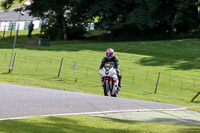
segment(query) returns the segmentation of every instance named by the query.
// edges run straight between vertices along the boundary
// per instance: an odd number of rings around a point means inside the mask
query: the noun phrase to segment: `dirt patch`
[[[28,40],[26,41],[19,41],[16,43],[21,44],[34,45],[39,45],[39,40]]]

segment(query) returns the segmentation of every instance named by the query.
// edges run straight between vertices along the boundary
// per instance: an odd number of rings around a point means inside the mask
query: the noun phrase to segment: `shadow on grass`
[[[194,103],[200,103],[200,101],[194,101]]]
[[[179,133],[186,132],[198,133],[200,132],[200,128],[196,127],[183,127],[181,128],[174,125],[167,125],[163,126],[163,124],[158,130],[158,125],[155,123],[131,121],[107,118],[91,117],[80,116],[76,117],[72,116],[65,117],[59,117],[53,116],[55,117],[48,117],[38,118],[38,117],[31,119],[14,120],[0,121],[0,131],[6,133],[14,132],[17,133],[36,133],[34,132],[41,133],[64,133],[68,132],[73,133],[123,133],[136,133],[147,132],[174,131]],[[169,122],[177,124],[182,124],[180,120],[180,122],[173,122],[178,120],[170,119],[156,119],[153,121],[158,122],[169,121]],[[170,128],[165,131],[166,127]],[[191,121],[194,122],[200,122],[198,121]]]
[[[181,62],[180,60],[166,59],[158,57],[145,57],[147,58],[143,58],[139,60],[138,64],[141,64],[145,66],[170,66],[170,68],[177,70],[187,70],[196,69],[200,69],[200,62],[198,61],[199,62],[195,61],[187,61]]]
[[[153,41],[145,41],[123,42],[104,42],[87,40],[81,41],[76,40],[72,41],[51,41],[50,44],[52,46],[34,46],[19,44],[16,45],[16,48],[23,49],[31,50],[52,51],[74,51],[87,50],[105,52],[107,48],[112,48],[117,52],[133,54],[149,56],[150,57],[145,57],[141,59],[139,59],[138,64],[140,64],[144,66],[169,66],[174,69],[188,70],[193,69],[200,69],[200,50],[199,39],[187,39],[183,40],[175,40]],[[0,48],[3,49],[8,49],[12,48],[12,43],[9,43],[9,38],[7,38],[2,43],[0,39]],[[28,40],[26,36],[19,36],[18,41]],[[34,35],[32,39],[38,39],[38,36]]]
[[[106,124],[112,124],[105,121],[105,123],[97,122],[99,121],[94,121],[94,123],[88,122],[90,123],[88,126],[87,121],[87,119],[84,118],[86,124],[84,124],[84,121],[80,119],[81,120],[76,120],[67,118],[55,117],[48,117],[41,120],[39,119],[30,120],[26,119],[22,120],[14,120],[0,121],[0,131],[4,132],[5,133],[15,132],[16,133],[40,133],[40,132],[47,133],[64,133],[68,132],[73,133],[117,133],[127,132],[125,133],[131,133],[134,131],[132,130],[120,129],[120,127],[116,127],[115,129],[107,127],[107,128],[102,125]],[[134,130],[135,133],[139,133],[142,131],[138,130]],[[123,122],[120,120],[115,120],[115,122],[119,123]],[[126,123],[133,124],[137,122],[135,122],[128,122]],[[112,119],[108,119],[109,121],[113,121]],[[88,119],[91,121],[92,121],[92,119]],[[115,124],[116,123],[111,123],[113,124]]]

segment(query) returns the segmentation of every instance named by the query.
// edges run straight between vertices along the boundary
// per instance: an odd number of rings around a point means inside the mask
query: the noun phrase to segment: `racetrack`
[[[115,98],[83,93],[72,92],[56,90],[40,88],[23,86],[17,85],[13,85],[0,83],[0,120],[11,119],[15,119],[21,117],[38,116],[38,115],[42,116],[53,115],[63,115],[86,114],[96,114],[100,113],[123,112],[145,111],[166,110],[176,110],[185,109],[188,107],[183,106],[167,104],[152,102],[135,100],[119,98]]]

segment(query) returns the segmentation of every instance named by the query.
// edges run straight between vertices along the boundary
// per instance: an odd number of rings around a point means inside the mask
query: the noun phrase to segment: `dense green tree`
[[[23,0],[3,0],[2,3],[2,5],[0,5],[6,9],[9,9],[10,8],[14,1],[17,1],[22,2]]]
[[[72,38],[75,36],[77,36],[84,33],[85,29],[85,26],[83,22],[77,21],[71,21],[69,17],[69,13],[72,8],[74,1],[72,0],[33,0],[33,2],[30,6],[26,6],[26,10],[29,10],[30,15],[37,17],[39,17],[45,21],[45,22],[43,26],[43,31],[49,36],[51,36],[51,39],[60,39],[62,38],[67,40],[68,38]],[[15,0],[4,0],[6,1],[2,4],[5,8],[9,8],[12,3]],[[20,0],[18,1],[22,1],[24,0]]]
[[[33,0],[33,4],[28,8],[31,10],[31,14],[35,16],[39,16],[43,18],[47,18],[47,24],[46,28],[49,33],[53,33],[58,36],[60,34],[64,35],[64,39],[68,39],[68,33],[74,30],[76,35],[77,31],[84,31],[84,26],[89,22],[95,22],[95,27],[99,29],[111,31],[114,37],[120,37],[126,39],[134,37],[153,38],[163,38],[170,35],[174,32],[184,32],[197,27],[198,23],[198,13],[197,4],[198,0]],[[14,0],[6,0],[9,4]],[[66,15],[66,10],[71,11]]]
[[[30,10],[30,14],[34,16],[40,17],[45,19],[46,21],[45,26],[44,24],[45,30],[45,32],[53,38],[58,39],[62,38],[66,40],[68,39],[72,39],[76,37],[78,37],[84,33],[85,33],[86,29],[86,23],[85,23],[79,19],[74,19],[72,20],[70,16],[70,13],[73,7],[75,1],[73,0],[34,0],[32,4],[26,9]]]
[[[66,21],[64,17],[64,14],[67,9],[69,9],[70,4],[70,0],[34,0],[32,4],[27,8],[31,11],[30,13],[31,15],[43,18],[47,18],[52,19],[47,21],[52,22],[47,24],[49,24],[49,28],[58,29],[54,32],[58,32],[55,34],[63,33],[64,37],[64,39],[68,39],[67,30]],[[54,19],[55,17],[55,21],[53,21]],[[62,30],[64,32],[61,32]],[[53,16],[53,20],[52,18]],[[61,31],[59,31],[60,29]]]
[[[78,36],[79,34],[84,32],[85,28],[84,23],[79,21],[76,19],[78,21],[71,21],[69,14],[73,6],[74,2],[74,0],[34,0],[32,4],[26,9],[29,9],[31,15],[43,18],[46,20],[45,27],[45,31],[49,34],[47,35],[51,35],[51,38],[55,38],[56,37],[66,39],[71,39],[75,36]]]
[[[159,36],[163,37],[170,34],[174,31],[181,32],[186,31],[197,26],[197,8],[195,4],[198,0],[100,0],[76,0],[75,6],[72,11],[72,17],[76,17],[81,18],[86,21],[90,20],[91,21],[95,21],[95,19],[99,19],[95,26],[101,29],[112,31],[114,36],[121,36],[125,38],[128,36],[131,37],[137,36],[146,37],[159,37]]]

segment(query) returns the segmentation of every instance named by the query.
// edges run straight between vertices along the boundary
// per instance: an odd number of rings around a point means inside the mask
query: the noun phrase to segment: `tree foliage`
[[[72,22],[68,16],[69,15],[65,12],[71,10],[73,4],[73,0],[34,0],[32,5],[27,8],[31,11],[30,14],[34,16],[40,17],[46,20],[45,29],[44,31],[53,38],[59,38],[68,39],[73,37],[71,36],[76,36],[78,35],[71,32],[77,25],[77,27],[84,31],[80,28],[84,27],[82,25],[78,27],[78,23],[79,22]],[[77,24],[76,26],[75,25],[76,24]]]
[[[99,1],[95,0],[76,0],[76,4],[73,9],[73,17],[81,18],[84,20],[89,20],[94,21],[95,18],[98,18],[98,22],[96,24],[97,27],[101,29],[113,31],[112,32],[114,36],[130,36],[128,37],[140,36],[144,37],[146,36],[159,37],[164,37],[172,33],[173,31],[182,32],[186,31],[197,26],[197,8],[195,4],[198,0],[113,0],[103,0]]]
[[[41,27],[43,27],[42,32],[43,30],[48,37],[49,35],[51,39],[72,39],[75,37],[79,36],[79,35],[84,33],[85,29],[84,23],[83,22],[73,21],[70,20],[68,13],[66,13],[66,11],[70,11],[74,2],[73,0],[33,0],[33,2],[30,6],[26,6],[26,10],[29,10],[30,15],[37,17],[39,17],[45,21],[44,25]],[[9,3],[10,6],[12,4],[14,0],[6,0],[5,3]],[[9,8],[8,4],[6,4],[2,5],[6,8]],[[22,1],[24,0],[20,0],[18,1]]]
[[[63,36],[64,39],[67,39],[71,32],[73,36],[78,34],[76,33],[84,33],[84,29],[85,25],[89,22],[95,22],[95,27],[99,29],[111,31],[113,36],[128,39],[127,37],[131,38],[135,37],[154,38],[164,38],[170,35],[175,32],[184,32],[189,30],[198,26],[198,10],[197,6],[198,0],[33,0],[33,4],[28,8],[31,10],[31,14],[38,17],[39,16],[43,18],[48,18],[47,21],[46,31],[53,36]],[[71,11],[67,15],[67,17],[62,16],[65,14],[66,16],[66,10]],[[5,0],[10,4],[11,4],[13,0]]]
[[[5,8],[3,9],[9,9],[14,2],[15,1],[22,2],[24,0],[6,0],[2,1],[2,2],[1,6]]]

